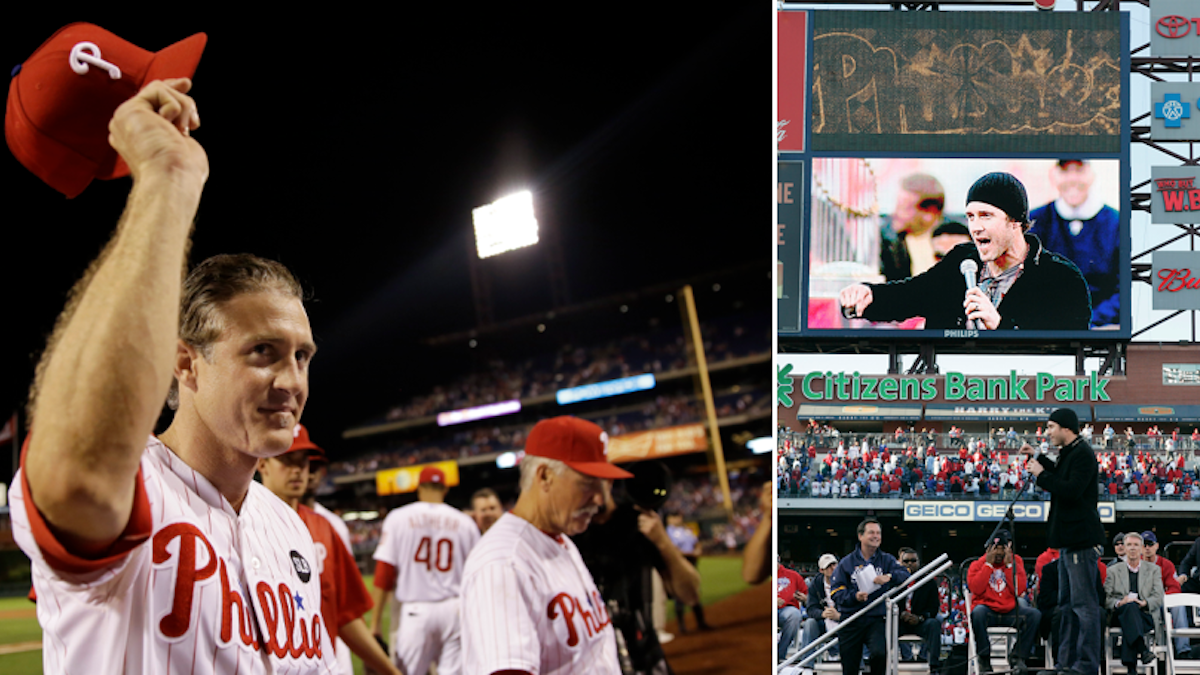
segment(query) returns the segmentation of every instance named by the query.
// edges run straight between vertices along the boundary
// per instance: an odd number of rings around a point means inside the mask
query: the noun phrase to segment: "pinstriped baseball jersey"
[[[620,675],[615,637],[607,609],[573,542],[565,536],[551,537],[519,517],[507,512],[488,530],[470,556],[464,576],[461,609],[464,672],[485,675],[508,668],[536,674]]]
[[[392,565],[397,571],[395,597],[398,602],[435,602],[459,596],[464,566],[469,554],[480,538],[478,527],[472,518],[451,506],[442,503],[414,502],[389,513],[385,519],[374,559]]]
[[[14,539],[31,559],[39,622],[43,629],[43,661],[46,672],[148,673],[335,673],[334,653],[320,613],[320,580],[316,570],[316,550],[303,522],[293,510],[258,483],[252,483],[238,514],[212,485],[156,439],[151,437],[140,463],[134,505],[129,525],[107,558],[90,561],[73,556],[62,547],[27,497],[29,489],[22,471],[15,479],[11,505]]]

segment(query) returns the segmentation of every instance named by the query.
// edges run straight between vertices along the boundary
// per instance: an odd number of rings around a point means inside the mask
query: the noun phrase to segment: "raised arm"
[[[638,507],[638,529],[657,548],[665,566],[661,574],[667,593],[690,607],[699,603],[699,591],[701,579],[698,570],[692,566],[669,538],[657,513]]]
[[[760,500],[763,515],[756,530],[747,543],[743,551],[743,563],[742,568],[743,580],[749,584],[756,584],[760,583],[769,577],[771,568],[770,564],[773,500],[771,491],[773,487],[770,482],[763,484]]]
[[[208,172],[206,153],[188,132],[200,126],[188,79],[152,82],[117,110],[109,126],[109,141],[128,164],[134,181],[125,212],[112,239],[73,289],[38,369],[31,403],[34,428],[24,466],[31,500],[68,550],[85,558],[103,551],[122,533],[131,516],[139,458],[161,410],[173,375],[181,285],[190,229]]]

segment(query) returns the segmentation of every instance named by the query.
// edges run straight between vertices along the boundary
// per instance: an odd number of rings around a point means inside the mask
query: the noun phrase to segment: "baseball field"
[[[714,661],[720,661],[720,645],[726,641],[736,648],[736,657],[742,665],[761,660],[763,667],[753,672],[767,672],[770,665],[770,593],[765,584],[750,590],[740,577],[740,557],[705,557],[700,559],[702,602],[707,609],[707,618],[715,630],[701,635],[694,632],[678,638],[664,647],[678,675],[694,672],[716,673],[725,671],[713,670]],[[41,634],[32,603],[22,598],[0,598],[0,673],[7,675],[36,675],[42,673]],[[708,652],[704,659],[709,665],[693,671],[685,652],[699,656],[700,640]],[[674,632],[674,613],[672,608],[668,613],[667,632]],[[355,675],[362,674],[361,665],[355,657]],[[686,643],[694,639],[698,642],[694,648]]]

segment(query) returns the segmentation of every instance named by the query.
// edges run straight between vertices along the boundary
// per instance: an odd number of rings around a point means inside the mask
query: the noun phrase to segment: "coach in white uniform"
[[[458,675],[461,669],[461,645],[459,611],[459,597],[465,561],[480,538],[475,521],[463,512],[444,503],[448,488],[444,471],[428,465],[420,472],[418,480],[418,501],[395,510],[386,517],[374,559],[377,563],[372,592],[375,606],[371,621],[372,632],[379,636],[381,618],[388,601],[387,591],[392,591],[399,606],[399,621],[391,625],[393,660],[407,675],[427,675],[431,663],[436,662],[438,675]]]
[[[633,476],[606,461],[607,436],[596,424],[574,417],[562,416],[539,422],[530,432],[520,467],[520,496],[514,509],[500,518],[481,540],[467,561],[462,594],[463,672],[479,675],[502,673],[607,675],[620,674],[614,630],[603,599],[569,536],[584,532],[604,503],[604,481]]]
[[[308,363],[316,350],[299,285],[284,266],[247,255],[210,257],[181,282],[191,228],[208,171],[207,156],[189,132],[200,126],[188,79],[152,82],[118,108],[107,130],[134,178],[124,217],[107,247],[73,291],[39,367],[33,397],[33,429],[12,494],[13,536],[31,559],[46,673],[334,673],[334,652],[323,623],[315,546],[299,515],[252,478],[259,458],[286,453],[308,396]],[[150,436],[174,379],[177,410],[170,427],[158,438]],[[121,50],[103,46],[105,56],[119,58]]]

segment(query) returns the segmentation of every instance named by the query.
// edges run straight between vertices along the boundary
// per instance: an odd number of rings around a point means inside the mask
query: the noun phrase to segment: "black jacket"
[[[885,280],[889,281],[905,279],[912,276],[911,267],[911,261],[906,242],[907,230],[895,234],[890,222],[884,222],[881,228],[880,272],[884,275]]]
[[[806,604],[806,610],[808,618],[813,618],[820,619],[822,613],[827,606],[824,585],[824,575],[820,573],[805,581],[808,585],[808,598]]]
[[[936,618],[940,609],[940,599],[938,591],[939,581],[935,578],[927,582],[911,594],[911,612],[921,619]],[[907,599],[901,603],[900,612],[906,611]]]
[[[1074,549],[1091,547],[1105,544],[1106,536],[1097,511],[1098,493],[1098,465],[1092,447],[1081,437],[1076,437],[1075,441],[1063,448],[1057,463],[1043,455],[1038,455],[1037,460],[1045,470],[1037,477],[1036,485],[1051,493],[1051,506],[1048,523],[1047,545],[1051,547]]]
[[[1086,281],[1075,265],[1064,256],[1045,250],[1036,236],[1025,234],[1029,247],[1023,270],[998,307],[1001,318],[998,328],[1004,330],[1088,330],[1091,314],[1090,296]],[[926,317],[926,329],[966,329],[966,319],[963,302],[967,287],[959,267],[964,260],[972,258],[982,270],[982,263],[974,243],[968,242],[955,247],[941,261],[925,272],[909,279],[882,284],[869,284],[873,295],[872,303],[864,310],[864,318],[873,321],[900,321],[916,316]]]
[[[1182,592],[1189,593],[1200,593],[1200,570],[1193,572],[1194,567],[1200,566],[1200,537],[1192,545],[1187,553],[1181,562],[1177,567],[1177,574],[1185,574],[1189,577],[1183,586]]]

